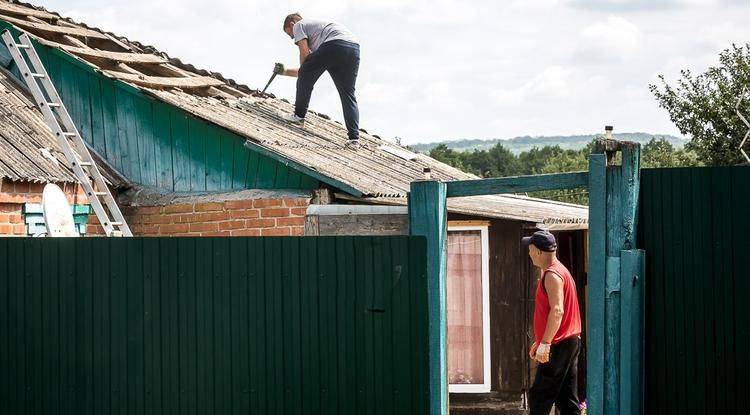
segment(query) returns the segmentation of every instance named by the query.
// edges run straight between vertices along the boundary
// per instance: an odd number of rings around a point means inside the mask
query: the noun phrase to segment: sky
[[[282,31],[283,18],[291,12],[341,22],[355,33],[361,45],[361,61],[357,89],[362,128],[386,138],[400,138],[404,144],[466,138],[492,139],[524,136],[588,134],[602,131],[605,125],[614,125],[616,132],[643,132],[680,135],[664,110],[659,108],[647,87],[661,74],[674,82],[683,68],[699,72],[718,62],[718,53],[732,44],[750,42],[750,2],[743,0],[269,0],[27,0],[73,19],[155,47],[196,67],[216,72],[257,89],[264,87],[276,61],[295,67],[299,60],[296,46]],[[330,77],[326,73],[316,85],[310,107],[337,120],[343,120],[339,99]],[[268,91],[294,102],[295,79],[277,76]]]

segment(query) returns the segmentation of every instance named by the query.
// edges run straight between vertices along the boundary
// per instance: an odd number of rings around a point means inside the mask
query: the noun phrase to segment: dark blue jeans
[[[315,84],[324,71],[328,71],[338,91],[342,104],[343,113],[349,139],[359,139],[359,113],[355,93],[355,85],[360,61],[359,44],[338,40],[323,43],[315,52],[309,55],[299,70],[297,84],[295,107],[295,115],[304,118],[307,112],[312,92]]]

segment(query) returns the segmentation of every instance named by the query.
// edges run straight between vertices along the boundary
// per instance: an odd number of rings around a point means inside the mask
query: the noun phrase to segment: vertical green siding
[[[423,237],[388,237],[40,239],[0,239],[0,413],[123,414],[270,414],[428,414],[426,245]]]
[[[215,125],[192,116],[184,111],[145,95],[136,89],[106,77],[61,51],[37,44],[37,50],[66,106],[84,139],[102,156],[129,179],[140,184],[178,191],[208,191],[253,188],[276,189],[315,189],[320,183],[311,177],[300,181],[300,173],[266,155],[254,154],[243,146],[245,139]],[[0,62],[5,62],[6,48],[0,44]],[[7,28],[7,24],[0,20],[0,30]]]
[[[750,220],[747,213],[750,205],[750,167],[719,167],[715,168],[651,169],[642,170],[642,190],[639,244],[647,253],[646,316],[646,414],[750,414],[750,405],[744,391],[750,383],[750,350],[743,345],[750,343],[750,315],[747,311],[747,294],[750,290],[747,261]]]

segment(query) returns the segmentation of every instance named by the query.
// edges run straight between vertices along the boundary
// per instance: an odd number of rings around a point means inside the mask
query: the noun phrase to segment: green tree
[[[461,153],[449,148],[448,148],[446,144],[440,144],[429,151],[429,156],[437,160],[459,169],[461,170],[465,170],[465,166],[464,166]]]
[[[673,145],[663,138],[653,138],[648,143],[643,146],[641,164],[644,167],[680,167],[697,166],[701,165],[697,155],[694,151],[687,149],[675,149]]]
[[[552,159],[564,153],[564,152],[560,146],[554,145],[556,146],[545,146],[540,148],[535,146],[531,150],[520,153],[518,157],[521,171],[525,175],[529,175],[542,173],[545,167],[550,161]]]
[[[719,54],[719,66],[711,67],[703,74],[695,75],[688,70],[681,71],[681,78],[673,85],[668,84],[663,75],[659,75],[659,83],[650,85],[650,89],[656,98],[660,106],[668,111],[671,119],[682,133],[692,139],[685,147],[695,152],[700,160],[712,165],[732,165],[744,161],[738,149],[739,144],[748,130],[735,113],[735,104],[745,88],[750,86],[750,43],[743,46],[733,45]],[[750,114],[750,101],[746,100],[740,110],[745,114]]]
[[[519,174],[519,163],[517,157],[508,149],[500,143],[498,143],[489,150],[488,154],[490,161],[490,173],[489,177],[501,177],[517,175]]]

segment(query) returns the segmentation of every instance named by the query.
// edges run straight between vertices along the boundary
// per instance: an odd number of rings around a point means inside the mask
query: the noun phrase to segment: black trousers
[[[579,415],[580,411],[577,390],[578,359],[581,345],[581,338],[577,337],[572,337],[552,346],[549,362],[538,365],[534,382],[529,392],[530,415],[548,415],[554,403],[562,415]]]
[[[307,112],[312,92],[315,84],[324,71],[328,71],[338,91],[341,100],[344,118],[348,133],[348,139],[359,139],[359,113],[357,101],[355,95],[355,86],[360,60],[359,44],[338,40],[323,43],[315,52],[309,55],[299,70],[298,74],[295,107],[295,114],[299,117],[304,118]]]

